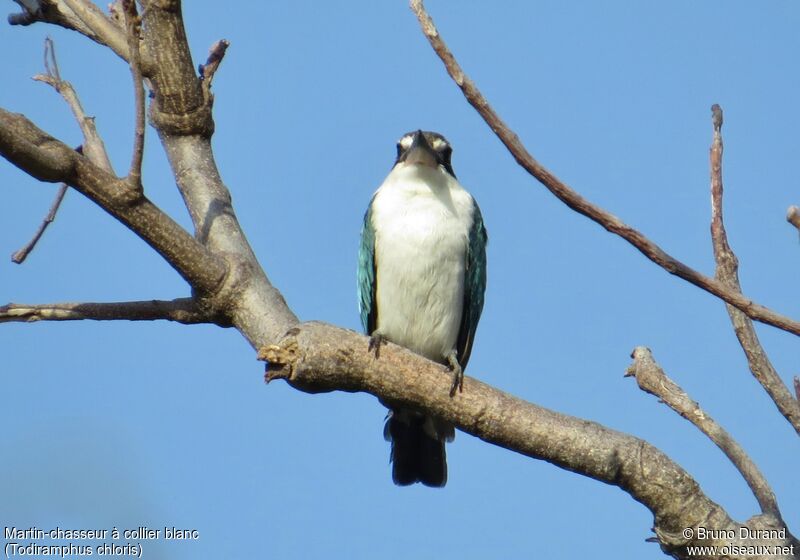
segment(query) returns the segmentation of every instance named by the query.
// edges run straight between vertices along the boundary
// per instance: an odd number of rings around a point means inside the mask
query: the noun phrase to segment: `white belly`
[[[377,326],[385,337],[430,359],[443,362],[456,345],[461,319],[464,291],[464,272],[469,230],[472,223],[472,198],[453,179],[432,188],[423,181],[441,181],[441,174],[426,178],[424,168],[390,176],[378,192],[373,202],[372,222],[375,227]]]

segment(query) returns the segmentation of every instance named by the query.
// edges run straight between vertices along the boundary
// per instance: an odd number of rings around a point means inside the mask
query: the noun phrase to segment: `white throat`
[[[454,178],[441,168],[399,164],[392,170],[376,193],[372,203],[372,223],[375,230],[375,251],[377,271],[377,287],[378,329],[390,340],[436,361],[442,361],[456,346],[462,313],[465,263],[469,232],[472,225],[473,202],[471,197]]]

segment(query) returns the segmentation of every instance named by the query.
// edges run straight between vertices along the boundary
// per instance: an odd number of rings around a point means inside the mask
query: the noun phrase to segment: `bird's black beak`
[[[404,161],[408,164],[418,164],[436,168],[439,162],[436,153],[427,141],[421,130],[417,130],[412,137],[412,143],[405,155]]]

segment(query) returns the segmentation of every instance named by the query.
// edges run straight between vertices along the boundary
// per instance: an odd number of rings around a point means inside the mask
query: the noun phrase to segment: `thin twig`
[[[45,40],[45,48],[44,61],[46,73],[34,76],[34,80],[46,83],[52,87],[64,98],[71,110],[80,128],[84,138],[84,142],[82,146],[82,153],[94,163],[109,172],[113,171],[104,143],[96,129],[93,117],[89,117],[85,114],[77,94],[70,82],[62,79],[60,74],[53,41],[48,36]]]
[[[135,0],[123,0],[123,10],[125,15],[126,31],[130,56],[130,68],[133,80],[135,103],[135,131],[132,158],[128,178],[133,187],[141,190],[141,172],[144,148],[145,122],[145,100],[139,43],[140,37],[141,20],[137,12]]]
[[[0,323],[9,322],[92,320],[104,321],[109,320],[148,321],[157,320],[167,320],[187,324],[213,323],[221,324],[218,320],[200,311],[192,298],[180,298],[171,301],[157,300],[98,303],[63,303],[28,305],[11,303],[0,307]]]
[[[76,93],[72,85],[61,77],[53,41],[50,37],[46,37],[44,47],[44,65],[46,73],[34,76],[34,80],[46,83],[55,89],[63,98],[67,102],[77,121],[84,137],[84,143],[81,150],[90,160],[108,171],[112,171],[110,162],[103,142],[94,125],[94,120],[86,116]],[[61,203],[66,193],[67,186],[62,183],[46,216],[29,242],[10,257],[15,264],[22,264],[35,247],[47,228],[54,220]]]
[[[793,205],[788,208],[786,219],[791,224],[800,231],[800,207]]]
[[[56,80],[59,85],[62,81],[55,52],[54,44],[51,38],[49,36],[45,38],[45,45],[43,59],[45,69],[48,76],[50,76]]]
[[[223,257],[211,252],[140,192],[136,191],[125,181],[104,170],[68,146],[44,132],[23,115],[12,113],[0,108],[0,155],[34,178],[46,182],[65,182],[95,203],[130,229],[159,253],[197,292],[204,295],[217,293],[225,287],[229,267]]]
[[[774,515],[778,520],[782,519],[774,493],[757,466],[730,434],[715,421],[679,386],[667,376],[663,370],[655,361],[650,350],[641,346],[634,349],[632,354],[633,362],[626,371],[626,376],[633,376],[642,390],[657,397],[668,406],[699,429],[720,448],[741,474],[756,498],[763,513]]]
[[[34,248],[50,223],[54,221],[57,212],[68,188],[66,184],[62,183],[56,195],[46,216],[39,226],[31,240],[24,246],[11,255],[12,262],[19,264],[23,263],[29,254]]]
[[[649,259],[669,272],[720,298],[741,310],[753,319],[800,336],[800,322],[784,316],[754,302],[740,293],[730,289],[722,283],[700,273],[674,258],[645,236],[610,213],[591,203],[556,177],[531,156],[517,136],[501,119],[471,80],[465,74],[441,38],[432,20],[425,10],[422,0],[411,0],[411,7],[419,20],[422,31],[469,103],[473,106],[521,166],[570,208],[596,222],[609,231],[625,239]]]
[[[712,108],[713,138],[710,150],[711,200],[712,207],[711,234],[716,266],[716,278],[731,289],[741,294],[741,287],[738,274],[738,259],[729,245],[723,219],[723,190],[722,169],[723,141],[721,132],[723,117],[721,108],[715,104]],[[741,311],[732,305],[726,305],[736,336],[746,356],[750,370],[756,379],[767,392],[781,413],[800,435],[800,405],[776,371],[772,365],[758,338],[752,321]]]

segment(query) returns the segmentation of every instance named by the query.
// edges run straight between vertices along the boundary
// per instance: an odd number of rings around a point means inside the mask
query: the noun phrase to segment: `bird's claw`
[[[374,351],[376,360],[379,358],[380,350],[380,346],[386,343],[386,340],[380,332],[376,331],[370,335],[368,347],[368,352]]]
[[[453,372],[453,379],[451,388],[449,394],[451,398],[455,396],[456,391],[463,392],[463,384],[464,376],[463,369],[457,359],[455,352],[453,352],[447,356],[448,364],[448,368]]]

